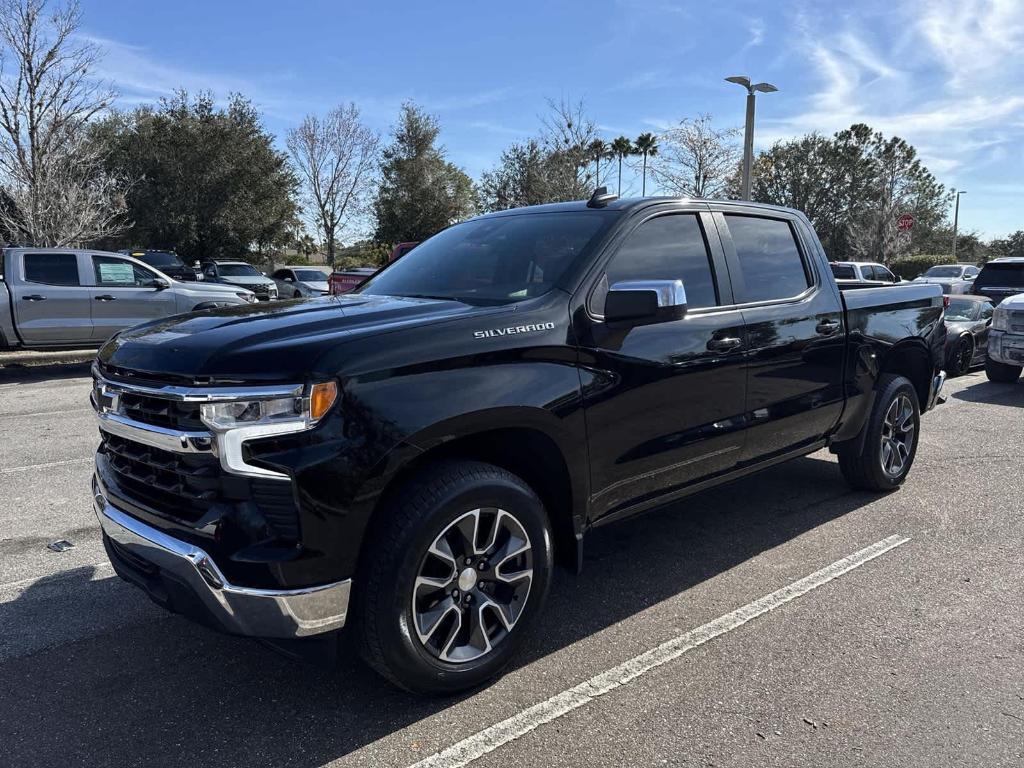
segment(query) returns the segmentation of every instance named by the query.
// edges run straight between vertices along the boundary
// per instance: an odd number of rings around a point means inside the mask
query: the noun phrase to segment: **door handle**
[[[841,326],[840,321],[828,319],[822,319],[816,326],[816,332],[822,335],[830,335],[836,332]]]
[[[111,295],[100,295],[95,297],[95,300],[105,302],[114,301],[115,297]]]
[[[24,300],[33,302],[42,301],[46,299],[46,297],[42,295],[36,294],[26,295],[21,298]]]
[[[737,348],[742,344],[741,339],[734,337],[724,337],[722,338],[712,339],[707,342],[707,349],[711,351],[729,351]]]

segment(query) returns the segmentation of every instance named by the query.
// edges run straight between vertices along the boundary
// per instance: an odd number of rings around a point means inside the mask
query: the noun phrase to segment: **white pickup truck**
[[[990,381],[1004,383],[1013,383],[1019,378],[1024,368],[1024,292],[1004,299],[995,309],[988,337],[988,358],[986,362],[986,374]]]
[[[148,321],[185,312],[254,302],[256,296],[250,291],[230,285],[178,282],[152,267],[126,255],[85,249],[6,248],[0,261],[0,348],[54,348],[97,347],[120,330]]]

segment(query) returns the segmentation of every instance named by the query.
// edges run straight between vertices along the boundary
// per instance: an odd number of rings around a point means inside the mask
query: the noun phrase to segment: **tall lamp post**
[[[779,90],[774,85],[764,82],[753,84],[747,76],[732,76],[726,78],[726,81],[738,84],[747,89],[745,130],[744,137],[744,150],[741,200],[750,200],[751,194],[751,178],[753,158],[753,138],[755,107],[755,92],[771,93]]]
[[[958,219],[960,196],[967,193],[965,190],[959,190],[954,189],[955,197],[955,206],[953,232],[952,258],[954,263],[956,263],[957,255],[957,243]]]

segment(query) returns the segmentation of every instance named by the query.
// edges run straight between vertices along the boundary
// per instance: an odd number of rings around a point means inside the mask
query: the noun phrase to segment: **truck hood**
[[[270,278],[264,276],[250,275],[245,275],[241,276],[228,276],[219,278],[222,284],[228,284],[244,286],[255,285],[276,285],[275,281]]]
[[[509,311],[509,307],[479,307],[452,301],[380,296],[340,295],[262,304],[253,304],[220,308],[162,319],[140,325],[116,335],[99,350],[98,359],[106,365],[154,374],[154,378],[200,378],[228,382],[301,382],[316,370],[316,361],[325,353],[352,339],[407,327]]]
[[[195,282],[175,280],[173,284],[174,287],[194,292],[206,294],[230,295],[234,296],[237,291],[239,286],[213,282],[199,281]]]
[[[999,305],[1000,308],[1010,310],[1020,310],[1024,309],[1024,293],[1018,293],[1018,294],[1010,296],[1004,299]]]

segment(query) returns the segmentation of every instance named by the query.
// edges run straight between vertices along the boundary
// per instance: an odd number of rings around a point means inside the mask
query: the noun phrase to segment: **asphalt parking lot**
[[[485,690],[453,699],[421,699],[396,691],[357,662],[346,645],[334,671],[287,660],[249,641],[220,636],[156,609],[107,567],[91,505],[88,481],[96,435],[84,365],[49,369],[0,371],[0,763],[13,766],[90,765],[457,766],[764,766],[1020,766],[1024,760],[1024,384],[992,385],[978,372],[948,383],[949,402],[925,417],[916,464],[904,489],[885,497],[847,490],[830,455],[819,453],[697,497],[671,509],[596,531],[588,540],[583,574],[558,573],[540,630],[510,672]],[[58,554],[46,545],[60,538],[75,546]]]

